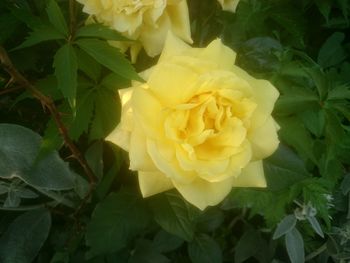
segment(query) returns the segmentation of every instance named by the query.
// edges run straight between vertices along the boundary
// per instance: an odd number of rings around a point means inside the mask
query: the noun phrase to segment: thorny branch
[[[88,164],[83,156],[79,150],[68,135],[68,131],[63,122],[62,121],[60,112],[57,110],[56,106],[51,98],[47,96],[42,93],[37,89],[15,68],[7,54],[6,50],[0,45],[0,63],[3,68],[10,74],[12,82],[28,90],[34,97],[40,101],[44,108],[47,108],[52,116],[57,126],[58,130],[60,134],[63,138],[65,143],[70,150],[73,156],[80,164],[89,180],[90,186],[89,192],[87,194],[82,203],[77,210],[77,213],[90,196],[95,186],[96,182],[96,178]]]

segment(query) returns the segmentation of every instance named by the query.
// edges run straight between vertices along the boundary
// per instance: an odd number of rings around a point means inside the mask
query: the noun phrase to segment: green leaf
[[[29,35],[24,42],[12,50],[16,50],[32,46],[45,41],[56,40],[60,40],[65,38],[65,36],[61,34],[61,33],[51,26],[49,25],[41,25],[38,27],[33,29],[33,30]]]
[[[340,32],[336,32],[333,34],[328,38],[320,49],[318,57],[318,63],[324,68],[326,68],[337,65],[343,61],[347,57],[347,53],[342,44],[345,38],[345,34]]]
[[[76,55],[77,55],[78,67],[81,71],[85,73],[85,75],[96,82],[100,79],[102,70],[102,66],[94,59],[90,56],[84,51],[80,49],[75,49]]]
[[[323,238],[324,238],[324,234],[320,225],[316,218],[313,216],[307,216],[307,219],[316,233]]]
[[[141,263],[139,262],[148,263],[170,263],[170,260],[156,250],[153,245],[150,241],[146,240],[139,240],[133,253],[128,262],[129,263]]]
[[[11,124],[0,124],[0,177],[6,179],[19,178],[28,184],[36,188],[40,188],[54,190],[65,190],[73,188],[75,175],[69,170],[68,165],[59,158],[58,154],[55,150],[37,162],[36,157],[38,155],[42,139],[39,135],[24,127]]]
[[[284,217],[278,225],[273,235],[273,239],[277,239],[284,235],[290,231],[295,227],[297,220],[295,216],[293,215],[286,215],[288,216]]]
[[[68,27],[64,17],[59,6],[58,5],[55,0],[49,0],[47,5],[46,10],[49,20],[54,27],[60,32],[66,36],[68,36]]]
[[[97,141],[91,145],[87,150],[85,153],[85,158],[93,172],[97,177],[101,179],[103,175],[103,145],[101,141]]]
[[[0,239],[0,261],[3,263],[31,263],[38,253],[48,236],[51,225],[51,219],[50,214],[45,208],[40,210],[34,210],[23,214],[19,216],[14,220]]]
[[[316,93],[307,88],[298,86],[291,86],[282,94],[276,103],[275,109],[276,115],[289,115],[295,113],[302,112],[309,109],[320,108],[318,103],[319,99]]]
[[[184,240],[163,230],[160,230],[155,237],[153,241],[153,245],[159,252],[164,253],[170,252],[175,250],[179,248],[184,242]]]
[[[93,212],[91,219],[87,227],[86,238],[86,242],[90,249],[86,255],[90,258],[99,255],[116,252],[125,247],[130,240],[139,234],[145,229],[149,221],[149,213],[135,194],[122,191],[124,192],[112,193],[104,200],[98,204]]]
[[[327,100],[346,100],[346,99],[350,100],[350,86],[348,85],[340,85],[332,89],[328,92],[328,95]]]
[[[102,24],[95,23],[93,24],[89,24],[82,27],[78,30],[76,34],[76,38],[84,37],[99,38],[106,40],[123,41],[133,41],[129,39],[120,34],[119,32],[106,26]]]
[[[320,12],[323,15],[327,22],[328,23],[330,12],[331,12],[332,4],[333,1],[331,0],[315,0],[316,5],[317,5]]]
[[[199,216],[197,222],[197,228],[202,231],[205,232],[209,232],[213,231],[219,227],[224,221],[225,217],[224,213],[218,208],[214,207],[208,209],[206,209],[204,213]]]
[[[293,146],[302,157],[310,159],[314,164],[318,164],[313,150],[314,142],[309,132],[298,118],[294,117],[290,117],[288,118],[279,118],[278,123],[281,127],[279,134],[282,139],[283,140],[289,144],[287,145]]]
[[[95,94],[90,90],[86,90],[88,91],[82,92],[77,96],[77,98],[76,115],[70,127],[69,128],[69,133],[70,137],[74,140],[77,140],[83,133],[88,131],[90,124],[91,120],[92,120],[95,102]]]
[[[95,94],[95,115],[92,122],[90,134],[90,140],[97,139],[105,138],[116,126],[119,122],[120,118],[120,113],[121,109],[120,100],[118,94],[108,89],[100,88]]]
[[[255,230],[251,229],[246,232],[240,239],[237,244],[235,248],[235,257],[234,263],[239,263],[243,262],[249,258],[255,256],[261,246],[260,244],[261,242],[259,233]]]
[[[300,263],[305,262],[304,247],[304,243],[301,235],[299,231],[295,228],[292,229],[292,230],[286,233],[285,238],[285,242],[288,254],[291,261],[291,263]]]
[[[195,222],[194,217],[197,210],[185,202],[180,195],[172,192],[166,192],[166,193],[156,196],[151,200],[151,205],[153,212],[155,221],[165,230],[168,232],[178,236],[188,241],[192,240],[194,235],[195,226]]]
[[[137,74],[134,69],[131,65],[129,61],[123,56],[118,49],[111,46],[106,42],[101,40],[95,39],[80,39],[75,42],[79,47],[101,64],[117,74],[125,78],[130,79],[138,80],[143,81]]]
[[[268,187],[272,191],[277,191],[289,188],[292,185],[309,177],[309,175],[302,160],[292,151],[284,145],[280,145],[280,146],[275,153],[264,161],[264,169]]]
[[[53,65],[55,69],[55,74],[57,78],[58,83],[58,87],[62,92],[64,96],[68,99],[72,108],[75,108],[75,104],[77,84],[77,68],[78,70],[77,60],[74,48],[70,44],[66,44],[60,48],[55,55]]]
[[[195,263],[221,263],[222,261],[222,252],[220,247],[216,241],[209,236],[205,234],[198,234],[193,240],[192,242],[188,243],[188,250],[189,256],[192,262]]]
[[[313,110],[309,110],[309,111],[302,112],[300,116],[303,122],[303,123],[309,131],[313,134],[318,137],[320,137],[323,135],[325,126],[325,114],[323,110],[316,110],[318,111]]]

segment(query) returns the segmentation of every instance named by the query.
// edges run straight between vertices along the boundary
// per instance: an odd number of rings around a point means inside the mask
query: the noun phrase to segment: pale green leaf
[[[285,242],[288,254],[291,261],[291,263],[301,263],[305,262],[304,242],[300,233],[296,228],[293,228],[292,230],[286,233],[285,238]]]
[[[313,216],[307,216],[307,219],[316,233],[323,238],[324,238],[324,234],[320,225],[316,218]]]
[[[297,220],[295,216],[293,215],[286,215],[288,216],[284,217],[278,225],[273,235],[273,239],[277,239],[284,235],[290,231],[295,227]]]

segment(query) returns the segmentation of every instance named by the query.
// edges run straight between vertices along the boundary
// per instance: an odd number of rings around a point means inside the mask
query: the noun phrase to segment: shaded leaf
[[[318,62],[321,66],[325,68],[333,66],[338,64],[344,60],[347,56],[346,50],[342,47],[342,42],[343,42],[345,38],[345,34],[340,32],[336,32],[328,38],[320,49],[318,57]]]
[[[11,224],[5,233],[0,237],[0,261],[3,263],[28,263],[32,262],[38,253],[48,236],[51,225],[51,219],[50,214],[45,208],[40,210],[34,210],[23,214],[17,217]]]
[[[307,219],[316,233],[323,238],[324,238],[324,234],[320,225],[316,218],[313,216],[307,216]]]
[[[129,241],[137,235],[148,225],[149,219],[149,214],[138,198],[134,193],[124,192],[120,192],[116,193],[112,193],[104,200],[96,206],[91,219],[87,227],[86,238],[86,242],[90,249],[86,255],[90,258],[98,255],[116,252],[126,246]]]
[[[173,235],[163,230],[160,230],[155,237],[153,241],[153,246],[159,251],[163,253],[166,253],[175,250],[181,246],[184,242],[184,240],[175,235]]]
[[[221,263],[222,261],[222,252],[220,247],[216,241],[209,236],[205,234],[198,234],[193,240],[192,242],[188,243],[188,251],[190,258],[193,263]]]
[[[129,263],[137,263],[141,262],[146,263],[170,263],[170,260],[159,252],[153,245],[150,241],[146,240],[139,240],[136,245],[134,252],[130,258],[128,262]]]
[[[55,55],[53,65],[55,69],[55,74],[57,78],[58,87],[62,92],[64,96],[68,99],[72,108],[74,108],[75,104],[77,84],[77,68],[78,70],[77,60],[74,48],[70,44],[66,44],[60,48]]]
[[[260,237],[257,231],[252,229],[246,232],[240,239],[237,244],[235,248],[235,257],[234,263],[239,263],[243,262],[249,258],[254,256],[258,251],[260,247]]]
[[[68,27],[64,17],[59,6],[58,5],[55,0],[49,0],[47,5],[46,10],[49,20],[54,27],[60,32],[66,36],[68,35]]]
[[[178,194],[171,192],[167,192],[163,194],[155,197],[151,200],[151,205],[153,212],[155,221],[165,230],[168,232],[178,236],[188,241],[192,240],[194,235],[195,225],[194,214],[196,210],[194,210],[195,208],[186,203]]]

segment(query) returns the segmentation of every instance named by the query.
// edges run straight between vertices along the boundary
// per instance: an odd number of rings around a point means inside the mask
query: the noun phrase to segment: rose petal
[[[184,197],[187,201],[202,210],[203,210],[208,206],[212,206],[216,205],[222,201],[225,197],[231,191],[232,187],[233,178],[232,177],[220,182],[208,182],[200,178],[196,178],[192,183],[188,184],[182,184],[174,180],[173,179],[173,183],[175,187]]]
[[[252,162],[250,163],[244,168],[239,176],[233,179],[233,187],[266,187],[266,180],[264,174],[263,165],[262,161],[255,161],[257,162]]]
[[[275,122],[272,117],[269,117],[263,125],[258,128],[254,129],[249,135],[248,133],[248,138],[251,143],[253,152],[254,159],[259,160],[267,157],[271,155],[277,148],[279,144],[279,141]]]
[[[138,173],[138,177],[140,189],[143,197],[148,197],[168,190],[173,188],[174,187],[170,179],[160,172],[149,172],[139,171]]]

